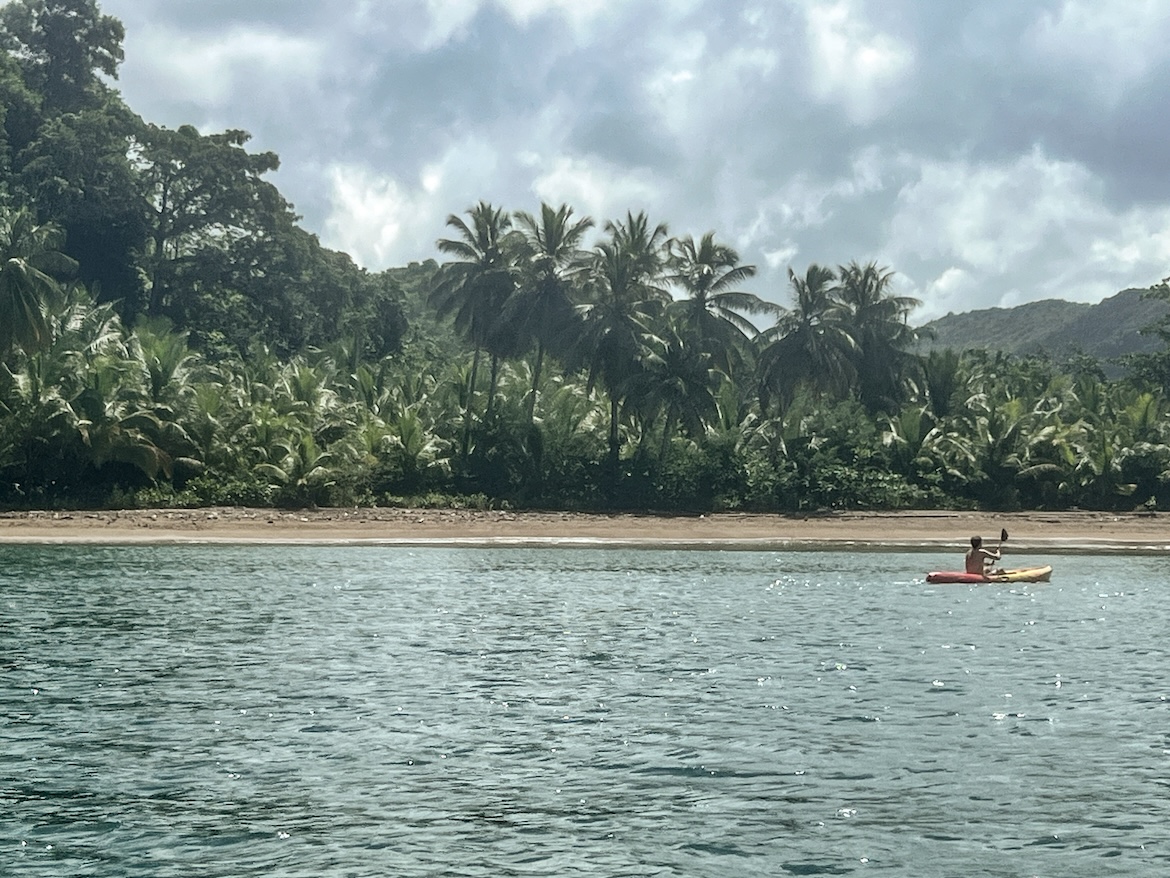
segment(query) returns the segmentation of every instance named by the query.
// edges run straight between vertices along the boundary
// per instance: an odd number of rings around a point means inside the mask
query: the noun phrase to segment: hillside
[[[1129,288],[1094,305],[1057,300],[1045,300],[1008,308],[994,308],[944,316],[921,327],[924,337],[921,347],[923,351],[942,348],[998,350],[1017,355],[1043,353],[1058,359],[1080,351],[1106,361],[1130,353],[1160,350],[1161,342],[1155,337],[1141,334],[1141,330],[1170,313],[1167,302],[1141,298],[1145,290]]]

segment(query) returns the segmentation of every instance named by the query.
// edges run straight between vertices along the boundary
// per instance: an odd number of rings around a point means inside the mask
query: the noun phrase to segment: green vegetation
[[[919,352],[951,347],[979,348],[1022,356],[1041,353],[1060,360],[1082,353],[1107,361],[1115,360],[1132,353],[1154,353],[1161,346],[1157,337],[1142,331],[1170,314],[1168,304],[1148,295],[1146,290],[1128,289],[1092,305],[1061,300],[1043,300],[1009,308],[994,308],[944,316],[920,327]],[[1119,375],[1121,370],[1109,369]]]
[[[372,274],[320,245],[264,176],[278,166],[276,155],[248,153],[246,133],[164,129],[137,118],[102,77],[116,77],[123,29],[91,0],[14,0],[0,9],[0,504],[10,507],[395,504],[684,510],[957,507],[1170,509],[1170,323],[1152,328],[1162,349],[1129,358],[1112,381],[1097,361],[1081,354],[1065,362],[977,350],[923,352],[908,319],[918,302],[896,294],[894,272],[876,264],[813,265],[790,275],[782,309],[740,289],[755,271],[714,234],[676,236],[641,212],[601,223],[549,203],[528,214],[481,202],[449,220],[437,248],[446,258]],[[1148,296],[1170,301],[1165,283]]]

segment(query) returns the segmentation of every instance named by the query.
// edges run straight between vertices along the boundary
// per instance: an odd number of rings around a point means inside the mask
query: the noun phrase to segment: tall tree
[[[127,156],[129,135],[140,122],[101,77],[116,78],[122,54],[123,27],[115,18],[101,14],[94,0],[15,0],[0,7],[0,104],[9,155],[0,164],[11,171],[10,185],[15,199],[35,206],[39,222],[54,222],[66,232],[64,252],[78,261],[78,277],[106,298],[123,300],[125,311],[133,311],[141,293],[135,255],[141,248],[145,222]],[[17,70],[19,86],[10,77]]]
[[[960,354],[952,349],[931,350],[921,362],[921,366],[928,400],[931,411],[936,418],[944,418],[952,414],[956,398],[963,386]]]
[[[116,79],[118,67],[124,56],[122,45],[125,34],[123,24],[114,17],[100,13],[96,0],[13,0],[0,8],[0,47],[19,60],[27,85],[44,97],[46,107],[53,112],[73,112],[101,101],[106,89],[97,74]]]
[[[894,272],[871,262],[864,265],[852,262],[838,268],[840,281],[838,295],[847,312],[849,331],[855,342],[855,363],[860,401],[870,413],[896,411],[907,394],[907,379],[918,360],[909,352],[917,339],[917,332],[907,323],[909,312],[922,303],[913,297],[894,295],[890,288]]]
[[[660,413],[664,414],[663,430],[658,459],[664,460],[678,424],[690,438],[697,440],[703,436],[708,425],[717,423],[720,413],[717,392],[720,385],[720,371],[714,367],[711,354],[687,342],[677,330],[679,326],[668,323],[654,336],[647,338],[647,348],[642,364],[630,386],[630,394],[647,425],[654,422]]]
[[[1160,389],[1165,395],[1170,396],[1170,316],[1166,316],[1142,330],[1143,334],[1155,335],[1163,341],[1162,350],[1144,354],[1131,354],[1123,359],[1132,380],[1144,386]],[[1165,278],[1158,284],[1152,286],[1143,294],[1143,298],[1156,299],[1170,303],[1170,278]]]
[[[624,221],[606,221],[605,230],[610,237],[611,245],[622,252],[631,276],[639,279],[639,283],[647,290],[654,289],[661,295],[661,288],[657,286],[667,253],[669,228],[664,222],[652,226],[648,217],[643,210],[635,214],[629,210]]]
[[[141,182],[149,220],[146,273],[149,279],[148,315],[169,315],[181,326],[186,326],[204,291],[214,291],[226,271],[234,271],[232,260],[239,248],[271,236],[280,223],[291,223],[291,208],[272,185],[260,178],[280,165],[278,157],[270,152],[251,154],[244,149],[250,135],[235,129],[206,136],[187,124],[175,130],[147,124],[138,135],[132,151]]]
[[[44,348],[52,339],[46,312],[47,303],[60,294],[59,279],[75,269],[75,263],[59,251],[64,238],[60,229],[50,224],[38,225],[30,210],[24,209],[14,212],[0,212],[0,357],[6,356],[15,345],[29,352]]]
[[[759,338],[758,384],[762,409],[768,409],[775,398],[783,406],[789,405],[803,386],[815,394],[846,395],[853,378],[852,359],[855,343],[848,330],[845,310],[835,296],[837,276],[832,269],[813,263],[802,277],[788,268],[790,289],[795,301],[793,309],[783,312],[774,326],[762,333]]]
[[[525,212],[517,212],[515,218],[524,237],[519,286],[508,302],[509,318],[515,322],[520,332],[536,343],[536,357],[532,372],[531,392],[526,405],[527,420],[532,420],[546,352],[563,346],[565,335],[575,317],[574,302],[583,274],[588,269],[587,254],[581,246],[585,235],[595,222],[589,217],[574,219],[572,208],[564,204],[557,208],[542,202],[539,218]]]
[[[43,121],[32,141],[18,154],[12,182],[19,195],[35,206],[40,221],[58,223],[65,233],[63,251],[78,262],[78,276],[102,300],[119,302],[123,316],[131,317],[142,308],[143,285],[138,260],[147,231],[146,209],[138,189],[138,177],[127,156],[133,132],[143,124],[114,96],[102,105],[56,116]]]
[[[0,199],[4,196],[8,178],[14,165],[14,157],[31,142],[40,123],[40,96],[32,92],[25,83],[16,59],[0,50]]]
[[[199,361],[199,356],[188,347],[188,333],[175,331],[170,321],[165,318],[146,318],[136,325],[133,339],[147,373],[147,390],[150,401],[154,404],[175,404],[181,394],[188,390],[191,370]]]
[[[455,215],[448,216],[447,225],[455,230],[457,237],[440,239],[436,244],[439,250],[457,258],[441,267],[428,300],[441,316],[452,316],[456,327],[472,345],[474,352],[468,381],[464,420],[463,453],[467,453],[473,414],[472,410],[481,355],[486,350],[492,358],[493,386],[500,352],[516,348],[518,342],[514,330],[500,319],[516,285],[515,258],[518,242],[512,232],[512,220],[505,211],[482,201],[468,211],[469,223]]]
[[[588,390],[600,382],[607,392],[610,408],[608,440],[610,474],[616,478],[620,444],[619,430],[622,402],[645,356],[643,336],[652,332],[651,321],[662,313],[669,301],[669,295],[661,284],[661,271],[664,259],[664,246],[668,232],[665,223],[651,227],[645,213],[630,213],[625,222],[610,222],[605,226],[610,238],[596,247],[590,288],[591,298],[580,310],[584,325],[578,354],[588,368]]]
[[[741,291],[736,287],[757,273],[754,265],[740,265],[738,253],[731,247],[715,242],[714,232],[707,232],[697,243],[691,235],[671,241],[671,248],[669,281],[679,286],[688,296],[674,306],[681,316],[683,331],[702,351],[711,355],[718,366],[729,376],[737,372],[747,342],[757,334],[757,327],[742,314],[774,313],[776,308],[753,294]]]

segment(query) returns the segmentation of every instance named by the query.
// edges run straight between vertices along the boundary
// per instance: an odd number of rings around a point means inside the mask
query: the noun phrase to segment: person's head
[[[972,548],[976,549],[980,548],[982,544],[982,540],[981,536],[972,536],[970,540]]]

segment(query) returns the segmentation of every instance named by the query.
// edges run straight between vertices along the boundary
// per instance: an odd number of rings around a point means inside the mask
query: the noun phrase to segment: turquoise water
[[[924,571],[956,564],[948,555],[887,553],[291,547],[9,547],[0,548],[0,874],[18,876],[768,876],[801,875],[996,876],[1163,876],[1170,873],[1170,691],[1166,648],[1170,617],[1165,558],[1135,556],[1024,558],[1055,563],[1051,584],[927,586]]]

